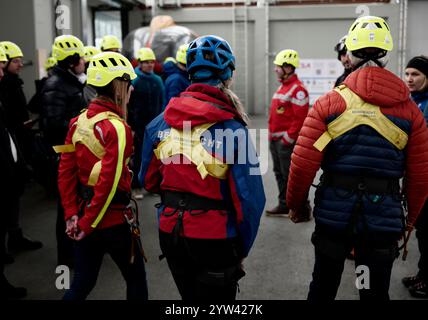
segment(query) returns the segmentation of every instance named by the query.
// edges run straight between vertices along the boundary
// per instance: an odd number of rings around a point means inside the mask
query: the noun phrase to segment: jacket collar
[[[166,122],[173,127],[182,128],[184,122],[190,122],[192,126],[195,126],[211,122],[218,122],[233,119],[239,120],[241,119],[235,107],[228,97],[218,88],[205,84],[197,83],[189,86],[184,93],[183,91],[178,98],[172,98],[169,103],[165,111],[164,117]]]
[[[84,86],[78,79],[77,77],[67,70],[65,70],[59,67],[60,66],[55,66],[52,71],[52,75],[57,75],[63,79],[79,87],[79,88],[83,88]]]
[[[106,99],[101,97],[102,98],[95,98],[90,104],[88,108],[88,110],[92,110],[97,113],[103,112],[106,111],[114,112],[115,113],[121,117],[123,117],[123,114],[121,108],[117,105],[110,101]]]
[[[287,85],[294,82],[298,80],[298,77],[296,73],[295,73],[290,76],[291,77],[285,80],[281,80],[280,82],[284,85]]]

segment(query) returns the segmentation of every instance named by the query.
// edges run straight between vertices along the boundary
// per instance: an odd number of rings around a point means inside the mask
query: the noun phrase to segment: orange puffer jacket
[[[291,209],[299,209],[306,199],[307,194],[317,172],[320,167],[326,172],[355,176],[364,176],[398,180],[404,177],[404,190],[408,203],[408,223],[414,223],[428,195],[428,131],[422,114],[410,99],[408,90],[404,82],[387,70],[377,67],[366,67],[351,73],[343,83],[350,89],[368,103],[379,106],[382,113],[408,135],[408,142],[404,150],[399,150],[376,131],[369,126],[361,125],[332,140],[321,153],[312,145],[327,129],[327,125],[346,110],[345,101],[337,91],[331,91],[318,99],[305,120],[292,156],[286,202]],[[348,222],[357,197],[342,197],[330,187],[318,191],[315,202],[314,215],[317,223],[323,224],[335,229],[344,229]],[[364,204],[364,214],[371,230],[390,232],[401,232],[403,225],[403,216],[400,199],[386,196],[381,202],[367,200]]]

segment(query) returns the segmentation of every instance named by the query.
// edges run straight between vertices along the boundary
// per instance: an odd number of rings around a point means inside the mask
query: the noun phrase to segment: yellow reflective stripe
[[[363,124],[369,126],[375,130],[398,149],[403,150],[407,144],[409,135],[397,126],[382,113],[379,107],[366,102],[348,88],[344,86],[340,86],[335,89],[342,97],[346,104],[346,108],[344,112],[334,120],[328,124],[327,131],[322,134],[313,145],[317,150],[322,151],[332,139],[335,139],[352,129]]]
[[[65,145],[57,145],[52,147],[56,153],[68,153],[75,152],[75,148],[73,144],[69,144]]]
[[[366,102],[351,90],[345,86],[345,87],[334,89],[345,99],[347,106],[347,110],[328,125],[328,130],[334,139],[335,138],[341,135],[359,125],[368,125],[374,129],[398,149],[403,150],[407,144],[408,136],[406,132],[405,132],[390,120],[381,112],[380,107]]]
[[[289,143],[291,144],[295,142],[295,139],[292,139],[288,134],[288,132],[284,132],[283,138]]]
[[[126,145],[126,136],[125,127],[122,121],[114,119],[109,120],[115,128],[118,138],[118,153],[117,166],[115,171],[115,175],[113,183],[112,188],[103,207],[95,220],[91,226],[95,229],[99,223],[102,219],[110,204],[116,192],[119,181],[122,174],[125,147]]]
[[[292,103],[299,106],[305,106],[308,102],[309,104],[309,97],[307,97],[303,99],[291,98],[291,103]]]
[[[94,133],[94,129],[97,123],[107,119],[116,119],[120,120],[120,117],[116,114],[112,112],[108,111],[102,112],[90,118],[89,119],[87,115],[88,111],[87,110],[81,114],[75,124],[77,126],[75,131],[73,134],[72,141],[75,146],[78,143],[84,144],[97,158],[102,159],[105,151],[103,146],[99,140],[96,137]],[[104,137],[100,133],[102,139]]]
[[[318,151],[322,152],[327,145],[332,139],[332,138],[327,130],[326,132],[323,133],[313,145]]]
[[[95,186],[98,180],[101,169],[101,164],[102,164],[101,160],[97,162],[96,162],[92,169],[90,174],[89,176],[88,183],[86,183],[90,186]]]
[[[213,125],[215,123],[207,123],[196,127],[190,132],[174,129],[176,128],[171,128],[170,133],[167,138],[166,138],[160,142],[154,152],[155,156],[160,160],[172,157],[174,155],[181,154],[191,161],[196,167],[202,179],[205,179],[209,175],[219,179],[227,179],[227,171],[229,166],[209,153],[203,146],[200,139],[203,132]]]

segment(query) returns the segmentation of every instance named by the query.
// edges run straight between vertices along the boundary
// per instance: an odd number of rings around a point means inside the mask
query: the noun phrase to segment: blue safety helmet
[[[188,73],[192,76],[199,71],[205,70],[213,71],[212,76],[216,75],[223,80],[225,80],[226,73],[230,78],[232,72],[235,68],[235,57],[229,44],[227,41],[217,36],[211,35],[201,36],[190,43],[186,56],[187,66]]]

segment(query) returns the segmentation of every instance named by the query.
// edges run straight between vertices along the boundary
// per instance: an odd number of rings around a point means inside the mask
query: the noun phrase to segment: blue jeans
[[[127,293],[126,298],[129,300],[148,300],[148,293],[144,260],[141,254],[136,253],[133,264],[130,263],[131,238],[131,233],[127,223],[109,228],[96,230],[92,233],[80,241],[76,241],[75,252],[75,268],[73,281],[70,289],[66,291],[63,300],[85,300],[91,291],[95,286],[104,255],[108,253],[119,268],[127,284]]]

